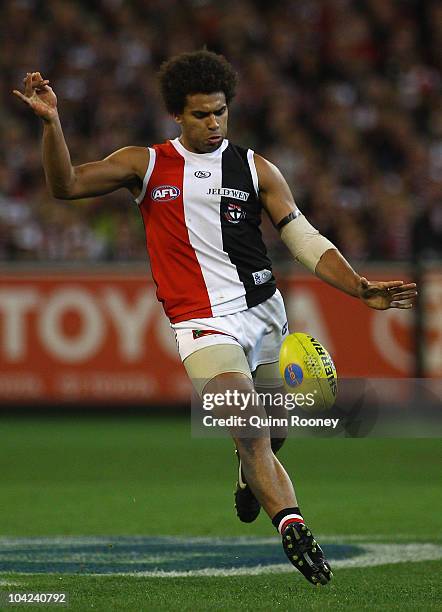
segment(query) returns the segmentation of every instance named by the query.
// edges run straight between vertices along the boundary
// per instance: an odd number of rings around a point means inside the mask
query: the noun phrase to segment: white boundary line
[[[442,546],[430,544],[412,544],[398,545],[386,544],[382,545],[372,544],[366,544],[366,553],[347,559],[332,561],[332,569],[339,569],[380,566],[400,563],[429,561],[442,559]],[[118,573],[105,575],[115,575],[141,577],[159,577],[166,578],[189,577],[205,577],[240,576],[283,573],[293,573],[294,569],[289,563],[270,565],[259,565],[249,568],[232,568],[228,569],[210,568],[199,570],[166,572],[161,570],[155,571]],[[297,576],[302,577],[296,571]],[[105,574],[91,574],[95,575],[103,575]]]
[[[338,569],[379,566],[392,564],[429,561],[442,559],[442,545],[431,543],[382,543],[364,542],[364,551],[360,554],[349,558],[332,561],[332,567]],[[212,547],[229,542],[240,544],[258,544],[275,543],[278,538],[230,538],[222,539],[200,538],[157,538],[135,537],[126,536],[121,538],[92,537],[60,538],[0,538],[0,546],[10,549],[22,545],[58,544],[83,546],[87,544],[105,544],[113,541],[121,543],[125,542],[142,543],[148,540],[179,542],[192,544],[199,543],[210,543]],[[293,572],[293,567],[288,563],[281,564],[263,565],[259,564],[254,567],[222,568],[210,567],[198,570],[182,571],[166,571],[162,570],[150,571],[128,572],[83,573],[78,575],[111,576],[156,577],[172,578],[181,577],[228,576],[255,575]],[[361,540],[367,538],[355,535],[352,541]],[[29,572],[0,572],[4,573],[29,574]],[[346,536],[342,539],[344,543],[350,539]],[[55,574],[58,572],[45,572],[45,574]],[[4,582],[5,586],[15,584]],[[19,547],[16,553],[21,553]],[[326,538],[327,543],[331,538]]]

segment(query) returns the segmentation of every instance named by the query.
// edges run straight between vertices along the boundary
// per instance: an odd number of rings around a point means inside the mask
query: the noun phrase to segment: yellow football
[[[285,389],[292,394],[309,394],[309,401],[298,404],[305,410],[311,412],[326,410],[331,408],[335,402],[337,394],[337,372],[333,361],[327,350],[320,342],[310,335],[298,332],[290,334],[282,343],[279,358],[279,367],[281,376],[284,382]]]

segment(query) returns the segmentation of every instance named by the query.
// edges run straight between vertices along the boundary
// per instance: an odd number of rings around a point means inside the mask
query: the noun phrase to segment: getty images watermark
[[[363,438],[367,437],[386,438],[433,438],[442,436],[442,379],[381,378],[340,378],[337,400],[331,405],[332,398],[323,397],[321,384],[313,379],[310,386],[287,393],[282,389],[280,379],[266,381],[266,388],[258,388],[253,392],[246,388],[234,390],[214,389],[221,392],[197,394],[197,389],[204,388],[205,380],[197,380],[192,398],[191,411],[192,436],[201,437],[222,437],[230,435],[253,438],[268,435],[269,431],[272,437],[322,437]]]
[[[236,390],[228,390],[217,393],[205,393],[202,397],[202,409],[207,412],[222,408],[232,408],[238,410],[241,414],[231,414],[224,417],[207,414],[202,414],[202,423],[204,427],[211,428],[218,427],[253,428],[257,430],[265,428],[285,427],[308,428],[328,428],[335,429],[339,423],[339,418],[335,418],[308,416],[301,416],[297,414],[286,414],[300,407],[304,412],[314,411],[316,403],[316,392],[307,393],[255,392],[243,392]],[[277,416],[268,413],[271,408],[277,409],[282,414]],[[259,407],[267,409],[265,416],[259,413]]]

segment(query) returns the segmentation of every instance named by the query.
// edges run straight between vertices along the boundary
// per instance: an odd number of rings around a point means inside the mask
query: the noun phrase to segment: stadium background
[[[364,273],[392,278],[402,276],[419,280],[422,297],[415,328],[410,312],[373,313],[302,275],[267,219],[263,230],[286,300],[292,329],[305,329],[317,335],[334,354],[341,376],[439,376],[442,370],[440,266],[442,238],[442,119],[438,57],[441,39],[439,2],[322,1],[266,2],[136,2],[40,2],[31,0],[6,3],[1,10],[1,83],[0,254],[2,269],[0,312],[3,323],[0,387],[0,399],[97,399],[102,392],[107,402],[120,388],[128,401],[165,398],[161,382],[167,374],[177,380],[175,400],[185,401],[185,378],[159,306],[155,304],[146,261],[144,233],[140,216],[125,190],[103,197],[73,202],[54,201],[47,193],[40,158],[40,122],[10,94],[28,70],[40,69],[57,92],[63,126],[74,164],[99,159],[127,144],[146,145],[177,135],[177,128],[162,109],[155,76],[159,64],[173,53],[206,46],[227,56],[240,74],[239,92],[231,110],[230,134],[237,143],[252,147],[281,167],[303,212]],[[343,317],[349,326],[335,324]],[[357,329],[359,342],[351,343]],[[369,263],[383,262],[371,270]],[[132,345],[128,324],[132,321]]]
[[[28,71],[41,70],[57,94],[62,123],[74,165],[100,158],[125,145],[148,145],[177,135],[176,127],[163,111],[154,76],[161,62],[175,53],[203,47],[225,54],[240,74],[238,93],[231,109],[229,134],[233,141],[254,149],[281,167],[304,214],[368,277],[418,279],[421,298],[414,314],[404,312],[374,313],[316,281],[295,265],[271,225],[264,219],[263,231],[287,305],[291,328],[316,334],[333,352],[341,376],[404,378],[423,375],[437,379],[442,372],[442,124],[440,51],[442,39],[442,6],[435,0],[347,0],[213,1],[138,0],[66,1],[12,0],[0,6],[0,401],[3,437],[0,458],[5,503],[1,512],[3,536],[128,534],[247,535],[231,513],[229,493],[235,474],[228,441],[192,441],[186,419],[189,391],[166,320],[154,298],[140,216],[126,191],[77,202],[56,201],[48,195],[41,166],[38,121],[11,93]],[[357,530],[360,514],[374,518],[373,499],[383,499],[380,533],[405,537],[415,526],[396,509],[402,505],[427,520],[423,536],[433,542],[440,527],[434,507],[437,495],[431,479],[436,463],[436,446],[429,441],[357,441],[322,441],[283,449],[283,458],[308,502],[308,513],[328,533],[345,534]],[[323,465],[333,457],[333,483],[304,458],[311,448]],[[182,523],[172,526],[164,520],[163,508],[181,508]],[[217,532],[208,517],[195,521],[194,507],[204,507],[220,526]],[[252,535],[270,535],[266,521],[260,518]],[[348,475],[348,451],[352,450],[353,474]],[[135,404],[138,416],[125,418]],[[410,484],[417,493],[412,501],[408,496]]]

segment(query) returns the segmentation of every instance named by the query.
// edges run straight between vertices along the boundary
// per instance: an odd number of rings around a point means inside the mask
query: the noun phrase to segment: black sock
[[[272,522],[275,527],[280,534],[284,530],[282,529],[286,527],[286,523],[290,525],[290,522],[298,522],[303,523],[304,521],[301,513],[299,507],[290,507],[284,509],[279,512],[273,517]],[[287,518],[286,522],[283,520]]]

